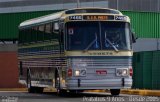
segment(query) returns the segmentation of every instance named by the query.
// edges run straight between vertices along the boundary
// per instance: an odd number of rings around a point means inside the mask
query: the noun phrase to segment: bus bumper
[[[67,88],[67,89],[74,90],[93,89],[120,89],[131,88],[132,84],[132,79],[128,78],[124,78],[120,79],[108,79],[96,80],[92,80],[76,79],[68,80],[66,84]]]

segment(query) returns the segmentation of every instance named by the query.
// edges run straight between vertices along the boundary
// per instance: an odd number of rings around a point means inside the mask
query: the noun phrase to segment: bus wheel
[[[42,87],[35,87],[36,94],[37,93],[42,93],[44,88]]]
[[[28,90],[28,92],[31,93],[35,93],[35,87],[32,87],[31,84],[31,80],[29,76],[28,79],[27,84]]]
[[[57,89],[57,93],[59,96],[63,96],[67,95],[67,90],[61,89]]]
[[[83,90],[69,90],[69,92],[75,94],[83,92]]]
[[[120,89],[110,89],[111,95],[119,95],[120,93]]]
[[[33,87],[31,84],[31,79],[29,77],[28,81],[28,85],[27,83],[28,87],[27,85],[28,89],[28,92],[31,93],[42,93],[44,88],[42,87]]]

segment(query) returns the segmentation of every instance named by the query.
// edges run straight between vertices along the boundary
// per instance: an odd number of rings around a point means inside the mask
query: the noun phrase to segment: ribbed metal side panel
[[[134,58],[133,63],[133,74],[134,72],[133,77],[133,88],[140,88],[140,89],[144,87],[142,86],[143,84],[143,64],[142,66],[143,61],[142,58],[143,60],[142,56],[143,58],[142,54],[138,53],[134,53],[134,57],[133,60]]]
[[[130,17],[131,21],[132,27],[134,30],[136,34],[139,38],[160,38],[160,28],[159,30],[160,24],[160,13],[146,12],[139,12],[123,11],[123,15],[124,14]]]
[[[48,51],[43,51],[29,52],[25,52],[19,53],[18,57],[23,57],[32,56],[32,57],[40,55],[39,56],[47,55],[45,56],[49,55],[47,56],[59,54],[59,50],[50,50]]]
[[[151,89],[152,83],[152,72],[151,74],[152,70],[151,67],[152,69],[152,65],[153,53],[151,52],[146,52],[148,53],[143,53],[143,63],[144,61],[143,68],[143,78],[142,76],[143,80],[143,87],[148,88],[146,89]]]
[[[28,67],[38,67],[36,68],[49,67],[55,68],[62,67],[66,67],[67,65],[66,60],[67,59],[63,57],[59,57],[64,54],[61,53],[61,55],[59,50],[50,50],[46,51],[48,50],[44,51],[46,50],[38,51],[34,51],[34,50],[32,51],[26,51],[28,52],[19,51],[18,57],[19,61],[22,61],[23,67],[27,68]]]
[[[155,51],[157,52],[153,52],[152,66],[152,89],[156,89],[160,90],[160,78],[159,80],[160,76],[160,51]]]
[[[144,89],[160,89],[160,79],[159,81],[160,73],[159,75],[160,71],[160,62],[159,64],[160,58],[160,51],[152,51],[148,52],[144,52],[134,53],[133,63],[134,69],[133,67],[134,72],[133,79],[133,88]]]
[[[22,60],[23,64],[23,67],[26,68],[30,67],[31,68],[35,67],[36,68],[50,68],[48,67],[53,68],[58,68],[64,66],[66,66],[66,59],[62,58],[45,58],[41,59],[35,59],[37,60],[33,59]]]

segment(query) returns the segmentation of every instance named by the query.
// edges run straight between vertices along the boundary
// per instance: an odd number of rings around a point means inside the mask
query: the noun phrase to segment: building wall
[[[17,49],[16,45],[12,45],[13,44],[9,45],[0,45],[0,88],[11,88],[24,87],[18,83],[18,74],[19,76],[18,65],[17,54],[16,47]]]

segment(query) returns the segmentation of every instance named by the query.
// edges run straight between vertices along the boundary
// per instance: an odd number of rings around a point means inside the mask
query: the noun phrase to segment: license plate
[[[96,70],[96,74],[101,75],[106,75],[107,74],[107,70]]]

